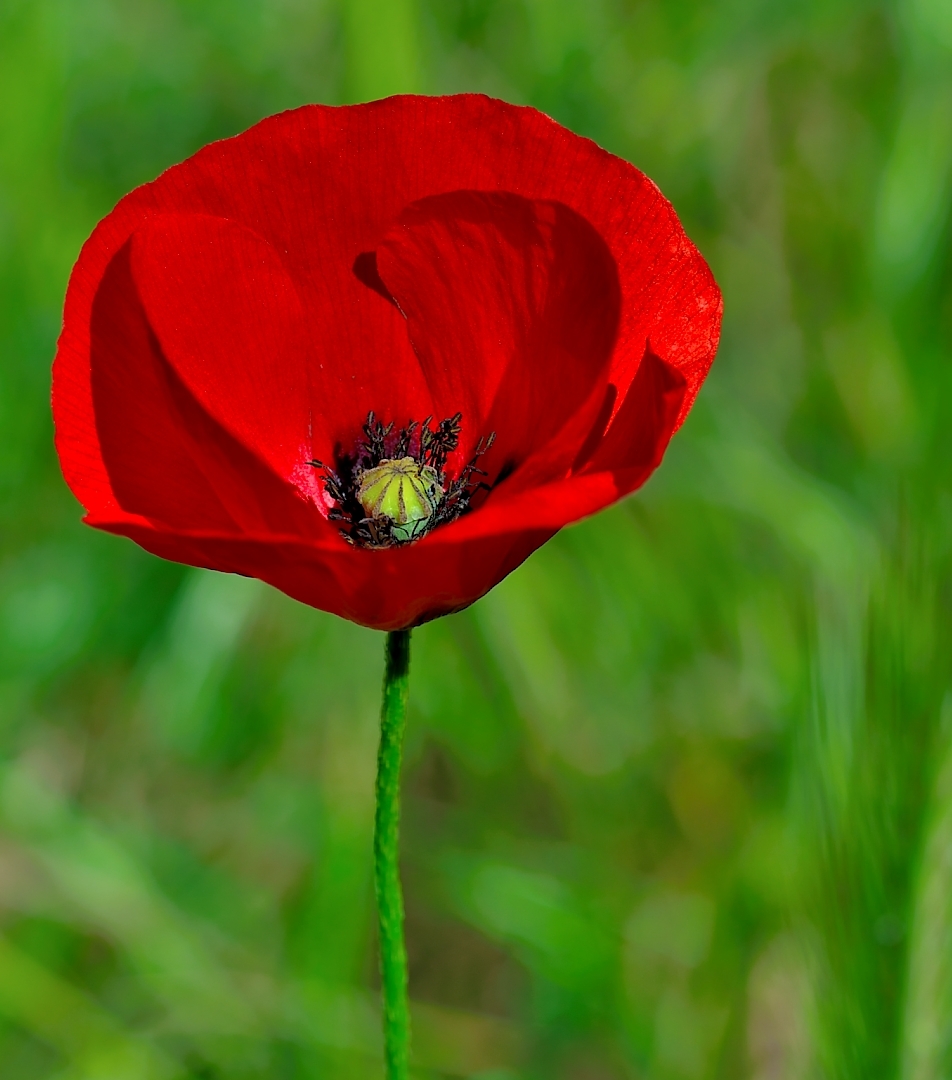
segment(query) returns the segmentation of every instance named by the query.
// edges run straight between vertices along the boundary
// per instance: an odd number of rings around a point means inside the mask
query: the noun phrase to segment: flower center
[[[459,444],[461,413],[430,427],[431,417],[420,423],[414,421],[396,433],[392,423],[384,427],[371,412],[353,454],[341,456],[334,469],[315,459],[310,464],[324,472],[324,487],[331,503],[328,518],[341,522],[341,535],[354,546],[382,548],[416,542],[437,526],[451,522],[470,509],[470,501],[479,489],[489,489],[479,478],[486,475],[477,465],[479,458],[493,445],[494,433],[478,442],[474,456],[454,480],[446,475],[446,461]]]
[[[426,524],[435,512],[444,492],[437,470],[428,465],[422,465],[409,455],[398,459],[385,459],[377,466],[363,471],[358,482],[356,496],[368,518],[387,518],[391,523],[391,536],[398,541],[409,541],[426,531]]]

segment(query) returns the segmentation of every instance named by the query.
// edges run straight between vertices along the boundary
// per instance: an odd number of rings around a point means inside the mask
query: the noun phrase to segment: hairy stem
[[[388,632],[376,784],[375,849],[375,884],[378,908],[386,1067],[388,1080],[406,1080],[408,1073],[408,1058],[410,1030],[407,990],[407,963],[403,929],[404,915],[399,870],[400,770],[408,697],[410,646],[410,630]]]

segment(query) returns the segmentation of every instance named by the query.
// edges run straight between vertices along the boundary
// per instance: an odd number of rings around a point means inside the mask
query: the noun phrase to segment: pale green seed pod
[[[392,533],[394,540],[405,541],[414,539],[426,532],[426,523],[435,511],[443,492],[437,473],[432,467],[420,464],[410,456],[404,458],[383,460],[378,466],[367,470],[361,475],[357,490],[357,497],[367,517],[388,518],[393,524]]]

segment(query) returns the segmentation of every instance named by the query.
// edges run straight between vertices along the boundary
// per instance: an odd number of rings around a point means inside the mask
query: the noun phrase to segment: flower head
[[[405,627],[465,606],[478,598],[561,527],[633,491],[652,473],[712,362],[719,332],[721,293],[658,189],[637,170],[536,112],[473,94],[444,98],[400,97],[356,107],[310,106],[270,118],[236,138],[211,145],[123,199],[85,244],[71,278],[54,372],[53,407],[63,473],[94,527],[127,536],[163,558],[261,578],[306,603],[383,630]]]

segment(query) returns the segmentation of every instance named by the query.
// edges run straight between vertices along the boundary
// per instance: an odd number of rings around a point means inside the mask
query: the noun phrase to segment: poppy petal
[[[131,272],[129,243],[118,252],[104,274],[93,305],[90,332],[90,354],[93,432],[87,433],[95,439],[106,481],[121,509],[174,524],[210,528],[239,529],[238,523],[225,506],[196,459],[194,442],[189,440],[167,379],[164,361],[139,299]]]
[[[132,236],[132,274],[149,323],[166,359],[199,405],[236,439],[284,480],[308,474],[306,463],[317,454],[330,455],[332,446],[311,447],[312,423],[307,369],[309,348],[304,311],[292,281],[275,250],[267,241],[240,224],[207,215],[164,214],[151,219]]]
[[[122,510],[175,525],[236,530],[302,530],[303,535],[314,535],[324,525],[320,513],[205,412],[167,360],[144,309],[133,274],[131,242],[126,244],[112,260],[96,293],[90,327],[90,353],[92,412],[96,447],[114,501]]]
[[[90,515],[86,520],[96,528],[126,536],[154,554],[209,569],[257,577],[298,600],[375,629],[390,630],[406,628],[466,607],[519,565],[554,533],[555,529],[509,532],[431,549],[418,545],[375,551],[304,543],[298,537],[242,536],[169,529],[129,518],[112,519]],[[419,582],[425,578],[431,587],[421,590]]]
[[[570,477],[512,489],[505,485],[494,491],[478,510],[426,539],[431,546],[516,529],[548,528],[582,519],[640,487],[660,463],[676,426],[688,385],[680,370],[660,359],[649,346],[624,404],[592,458]]]
[[[463,414],[464,436],[458,460],[468,459],[478,438],[496,432],[491,461],[511,472],[572,419],[578,418],[583,402],[594,401],[592,420],[600,402],[618,326],[621,293],[614,258],[596,230],[577,213],[559,202],[529,199],[507,192],[458,191],[422,199],[408,207],[377,249],[377,271],[407,318],[408,331],[439,415]],[[577,450],[562,436],[558,444],[568,463]]]
[[[649,342],[623,402],[589,460],[579,464],[577,472],[592,473],[605,470],[620,472],[645,469],[651,471],[659,465],[668,442],[680,422],[684,401],[688,393],[688,380],[683,370],[661,358]]]

